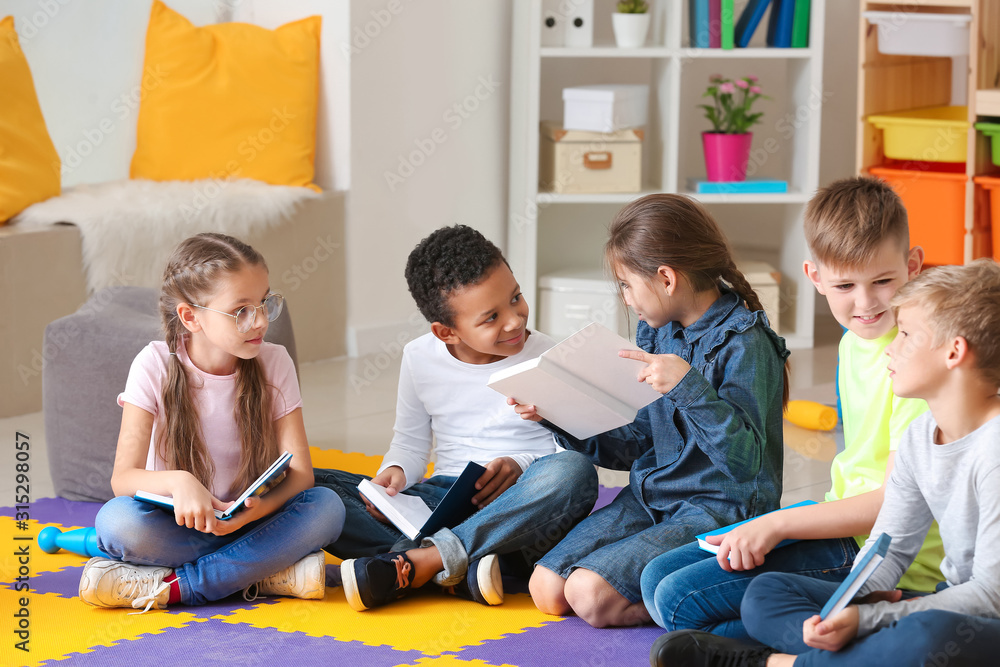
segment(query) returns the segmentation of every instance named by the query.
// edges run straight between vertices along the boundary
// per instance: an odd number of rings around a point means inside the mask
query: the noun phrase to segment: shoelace
[[[258,592],[259,594],[260,583],[256,582],[246,587],[243,592],[243,596],[245,601],[249,602],[253,602],[259,597]],[[250,593],[251,589],[253,589],[253,594]]]
[[[155,604],[157,596],[169,588],[170,584],[162,581],[154,588],[156,577],[152,574],[140,574],[134,571],[119,581],[119,587],[115,594],[121,597],[128,598],[144,590],[150,590],[144,595],[140,595],[133,600],[131,606],[137,608],[144,607],[142,612],[130,612],[129,615],[144,614]]]
[[[244,589],[243,594],[245,601],[252,602],[256,600],[260,595],[260,588],[268,585],[277,586],[285,585],[290,586],[293,584],[290,568],[285,569],[258,582],[256,582]]]
[[[395,557],[392,561],[396,568],[397,574],[397,588],[401,590],[407,588],[409,585],[409,577],[411,570],[411,563],[402,555]]]

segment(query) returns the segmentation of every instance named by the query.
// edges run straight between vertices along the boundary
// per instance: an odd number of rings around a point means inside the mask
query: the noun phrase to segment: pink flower
[[[752,94],[761,94],[762,90],[759,86],[753,86],[749,88],[749,92]]]
[[[744,78],[751,82],[756,83],[759,81],[759,77],[752,75],[748,75]]]
[[[718,89],[720,93],[725,94],[734,94],[735,90],[734,84],[731,82],[727,82],[719,85]]]
[[[746,81],[741,79],[733,82],[734,84],[742,89],[746,89],[749,87],[749,83]]]
[[[711,83],[720,83],[724,81],[724,77],[720,74],[712,74],[709,79]]]

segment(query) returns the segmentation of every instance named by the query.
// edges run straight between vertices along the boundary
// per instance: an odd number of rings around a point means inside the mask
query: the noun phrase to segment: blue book
[[[780,48],[790,48],[794,18],[795,0],[774,0],[769,21],[767,41],[768,46]]]
[[[741,14],[735,28],[735,38],[736,46],[743,48],[747,47],[771,0],[750,0]]]
[[[711,544],[706,541],[706,537],[720,535],[727,533],[736,527],[747,523],[759,517],[753,517],[753,518],[711,531],[697,535],[699,547],[703,550],[714,554],[718,553],[719,547]],[[780,511],[793,508],[818,504],[814,500],[806,500],[775,511]],[[797,541],[797,539],[785,539],[774,547],[779,548]]]
[[[690,46],[697,48],[710,48],[709,18],[709,0],[689,0],[689,16]]]
[[[788,193],[788,182],[781,180],[767,180],[751,179],[742,181],[717,182],[694,180],[690,181],[690,189],[697,194],[763,194]]]
[[[841,584],[821,610],[820,614],[821,620],[839,612],[849,604],[881,563],[886,555],[892,539],[888,534],[882,533],[871,548],[860,561],[856,563],[847,577]]]

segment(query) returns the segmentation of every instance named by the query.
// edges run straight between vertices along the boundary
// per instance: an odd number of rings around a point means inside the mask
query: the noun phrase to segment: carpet
[[[0,508],[0,537],[3,556],[0,560],[0,665],[76,665],[102,667],[113,665],[282,665],[315,664],[373,666],[415,665],[521,667],[628,665],[647,665],[649,648],[662,631],[654,626],[596,630],[577,618],[548,617],[536,610],[521,581],[508,588],[504,604],[492,608],[441,594],[433,586],[389,606],[357,614],[346,603],[342,589],[329,587],[323,601],[274,598],[245,602],[240,594],[202,607],[174,607],[131,616],[129,610],[92,608],[77,599],[79,579],[87,558],[66,552],[44,554],[35,540],[40,529],[53,525],[65,530],[93,525],[100,504],[50,498],[33,500],[29,508],[30,519],[20,522],[13,507]],[[313,465],[373,474],[381,457],[313,450]],[[598,505],[607,504],[619,490],[602,487]],[[328,570],[338,561],[327,554]],[[14,647],[23,640],[28,652]],[[18,589],[27,582],[28,591]]]

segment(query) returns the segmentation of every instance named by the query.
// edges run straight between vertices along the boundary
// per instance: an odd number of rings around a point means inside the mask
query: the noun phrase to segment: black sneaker
[[[355,611],[362,611],[386,604],[402,597],[410,591],[415,573],[411,560],[402,552],[392,552],[369,557],[346,560],[341,564],[341,576],[347,602]]]
[[[732,639],[717,636],[704,632],[692,630],[681,630],[664,634],[655,641],[650,652],[650,665],[654,667],[765,667],[768,656],[774,653],[772,649],[757,645],[752,645]]]
[[[482,558],[469,563],[467,574],[459,583],[453,586],[443,588],[447,593],[488,606],[502,605],[504,598],[503,587],[498,558],[493,554],[488,554]]]

